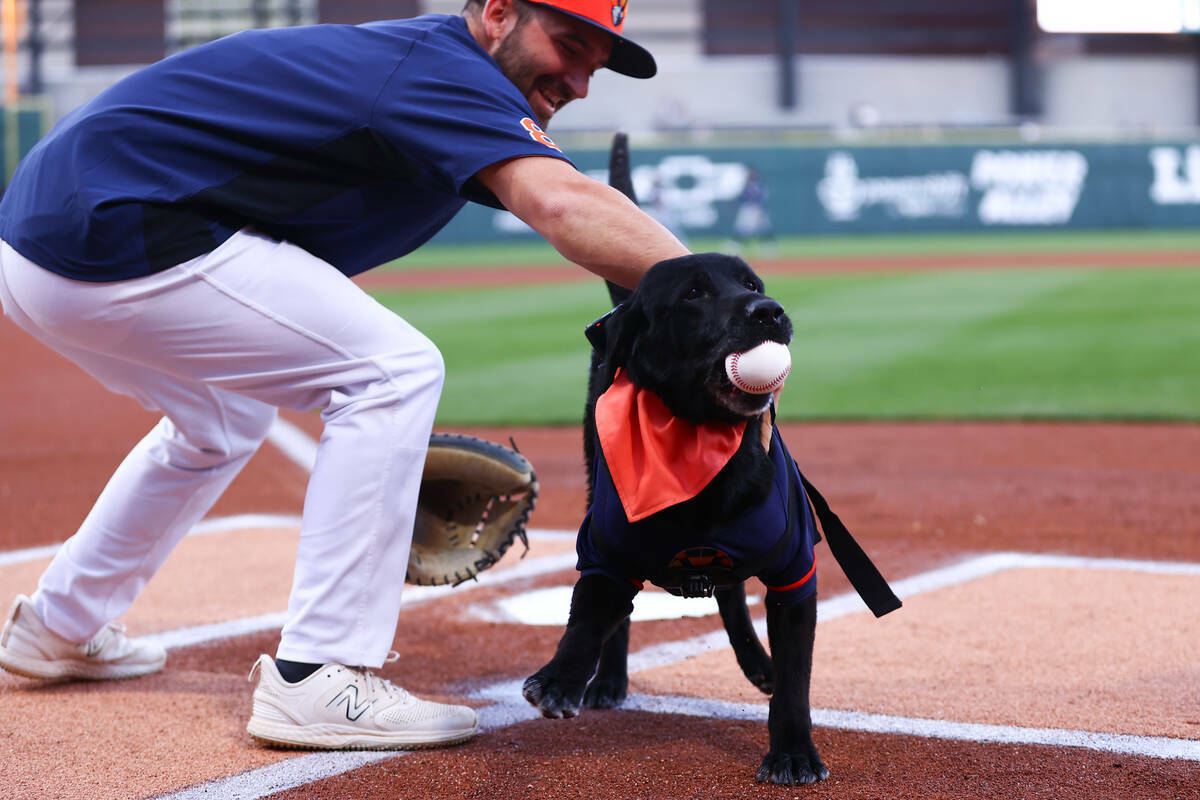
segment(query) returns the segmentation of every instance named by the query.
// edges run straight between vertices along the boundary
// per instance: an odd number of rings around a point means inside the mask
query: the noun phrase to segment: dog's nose
[[[768,324],[777,323],[784,315],[784,308],[776,301],[768,297],[760,297],[751,301],[747,306],[746,313],[753,321]]]

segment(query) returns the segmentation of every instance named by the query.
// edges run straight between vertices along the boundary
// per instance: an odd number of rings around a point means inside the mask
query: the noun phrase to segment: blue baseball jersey
[[[768,587],[768,601],[784,605],[798,604],[816,593],[815,543],[820,539],[796,464],[787,456],[776,428],[772,433],[771,459],[775,468],[774,485],[765,501],[748,509],[722,527],[714,536],[698,540],[696,533],[656,524],[654,516],[630,523],[600,453],[597,457],[597,470],[592,503],[577,535],[577,568],[582,576],[601,573],[626,587],[631,597],[640,589],[639,583],[686,559],[685,553],[701,551],[702,557],[711,558],[714,554],[735,570],[764,559],[783,535],[787,535],[789,492],[796,492],[790,542],[771,563],[763,564],[757,576]],[[603,536],[604,546],[598,546],[595,538]]]
[[[103,282],[145,276],[206,253],[247,225],[302,247],[350,276],[413,251],[440,230],[468,200],[499,207],[497,199],[472,177],[490,164],[521,156],[565,157],[537,126],[528,102],[471,35],[461,16],[430,15],[354,26],[324,25],[243,32],[172,56],[132,74],[65,117],[21,162],[0,203],[0,237],[33,262],[72,279]]]

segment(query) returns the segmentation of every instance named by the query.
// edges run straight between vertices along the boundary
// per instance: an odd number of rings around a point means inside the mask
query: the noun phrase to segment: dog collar
[[[619,368],[611,386],[597,400],[595,411],[596,430],[609,472],[629,521],[634,522],[694,497],[708,485],[729,461],[740,446],[746,423],[708,423],[697,425],[675,417],[655,393],[635,386]]]

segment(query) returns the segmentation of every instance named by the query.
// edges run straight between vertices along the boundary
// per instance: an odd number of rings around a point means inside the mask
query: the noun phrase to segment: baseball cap
[[[644,48],[622,35],[623,28],[629,0],[526,0],[530,2],[546,6],[607,31],[613,38],[612,52],[606,66],[613,71],[635,78],[650,78],[656,74],[657,66],[653,56]]]

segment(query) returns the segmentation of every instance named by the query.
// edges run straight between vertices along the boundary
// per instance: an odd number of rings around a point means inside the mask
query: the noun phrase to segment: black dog
[[[763,294],[763,283],[741,258],[707,253],[663,261],[648,272],[628,300],[588,329],[595,348],[585,423],[585,446],[589,467],[589,512],[578,542],[582,575],[574,589],[568,625],[552,660],[525,682],[522,694],[548,718],[575,717],[581,705],[610,708],[623,702],[627,688],[626,656],[632,598],[646,579],[683,596],[715,595],[740,666],[751,682],[772,696],[769,713],[769,749],[758,772],[757,780],[783,784],[810,784],[829,775],[811,739],[809,689],[816,619],[815,571],[812,567],[812,545],[820,538],[799,474],[770,420],[770,395],[750,395],[735,388],[725,375],[724,356],[770,340],[788,344],[793,328],[781,305]],[[629,500],[642,477],[636,471],[654,461],[641,448],[620,445],[622,419],[629,412],[636,417],[633,436],[669,426],[708,434],[675,445],[674,455],[723,453],[690,470],[691,488],[663,494],[661,474],[642,481],[649,498]],[[769,658],[755,635],[746,605],[743,581],[754,574],[766,583]],[[658,460],[676,466],[697,459],[665,457]]]

